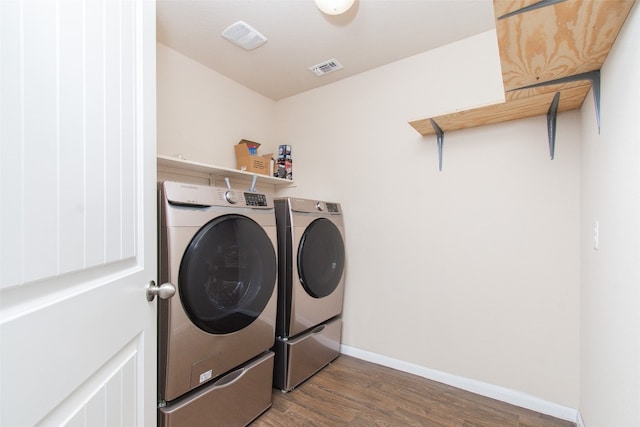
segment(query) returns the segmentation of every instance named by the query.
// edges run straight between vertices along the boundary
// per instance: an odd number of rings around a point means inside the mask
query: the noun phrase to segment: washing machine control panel
[[[265,194],[245,192],[244,194],[245,200],[247,206],[259,206],[264,207],[268,206],[267,198]]]
[[[206,208],[214,206],[219,206],[240,208],[269,209],[273,209],[273,199],[267,194],[248,191],[238,191],[221,187],[215,187],[167,181],[163,183],[163,193],[166,200],[170,205],[194,208]]]
[[[264,193],[250,192],[252,191],[239,191],[217,188],[219,204],[226,206],[232,205],[233,207],[242,208],[251,208],[266,209],[273,208],[273,200]]]
[[[245,207],[250,208],[268,209],[273,207],[273,201],[266,194],[247,191],[224,190],[219,188],[218,193],[219,200],[221,205],[232,205],[235,207],[241,208]]]

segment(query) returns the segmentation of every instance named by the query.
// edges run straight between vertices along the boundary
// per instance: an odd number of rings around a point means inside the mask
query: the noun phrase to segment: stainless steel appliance
[[[176,295],[159,304],[159,422],[160,426],[211,425],[246,425],[270,407],[274,355],[269,349],[274,345],[277,287],[276,228],[273,199],[265,194],[165,181],[160,186],[159,274],[161,282],[171,282],[177,289]]]
[[[278,239],[279,278],[278,283],[278,311],[276,327],[274,386],[284,391],[289,391],[321,369],[338,356],[339,352],[342,325],[341,316],[343,304],[345,265],[344,226],[341,206],[337,203],[295,198],[275,199]]]

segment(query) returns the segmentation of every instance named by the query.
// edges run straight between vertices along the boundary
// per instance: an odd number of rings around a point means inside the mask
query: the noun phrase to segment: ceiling
[[[484,32],[496,28],[492,0],[357,0],[348,12],[339,16],[324,15],[311,0],[157,0],[157,41],[271,99],[278,100]],[[222,37],[221,32],[230,25],[240,20],[246,22],[269,40],[255,50],[245,51]],[[319,77],[310,72],[308,68],[331,59],[337,60],[344,68]]]

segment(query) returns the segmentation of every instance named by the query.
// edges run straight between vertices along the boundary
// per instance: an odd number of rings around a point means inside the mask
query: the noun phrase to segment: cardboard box
[[[236,162],[238,170],[270,176],[272,175],[272,154],[260,155],[257,154],[258,148],[260,144],[252,141],[244,140],[244,139],[234,146],[236,155]]]

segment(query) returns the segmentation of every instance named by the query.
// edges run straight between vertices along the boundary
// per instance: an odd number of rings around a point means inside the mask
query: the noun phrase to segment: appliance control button
[[[323,207],[321,202],[317,202],[316,205],[317,210],[319,211],[323,211]]]
[[[226,191],[224,195],[226,201],[230,203],[230,204],[234,204],[238,202],[238,200],[234,192],[230,191]]]

